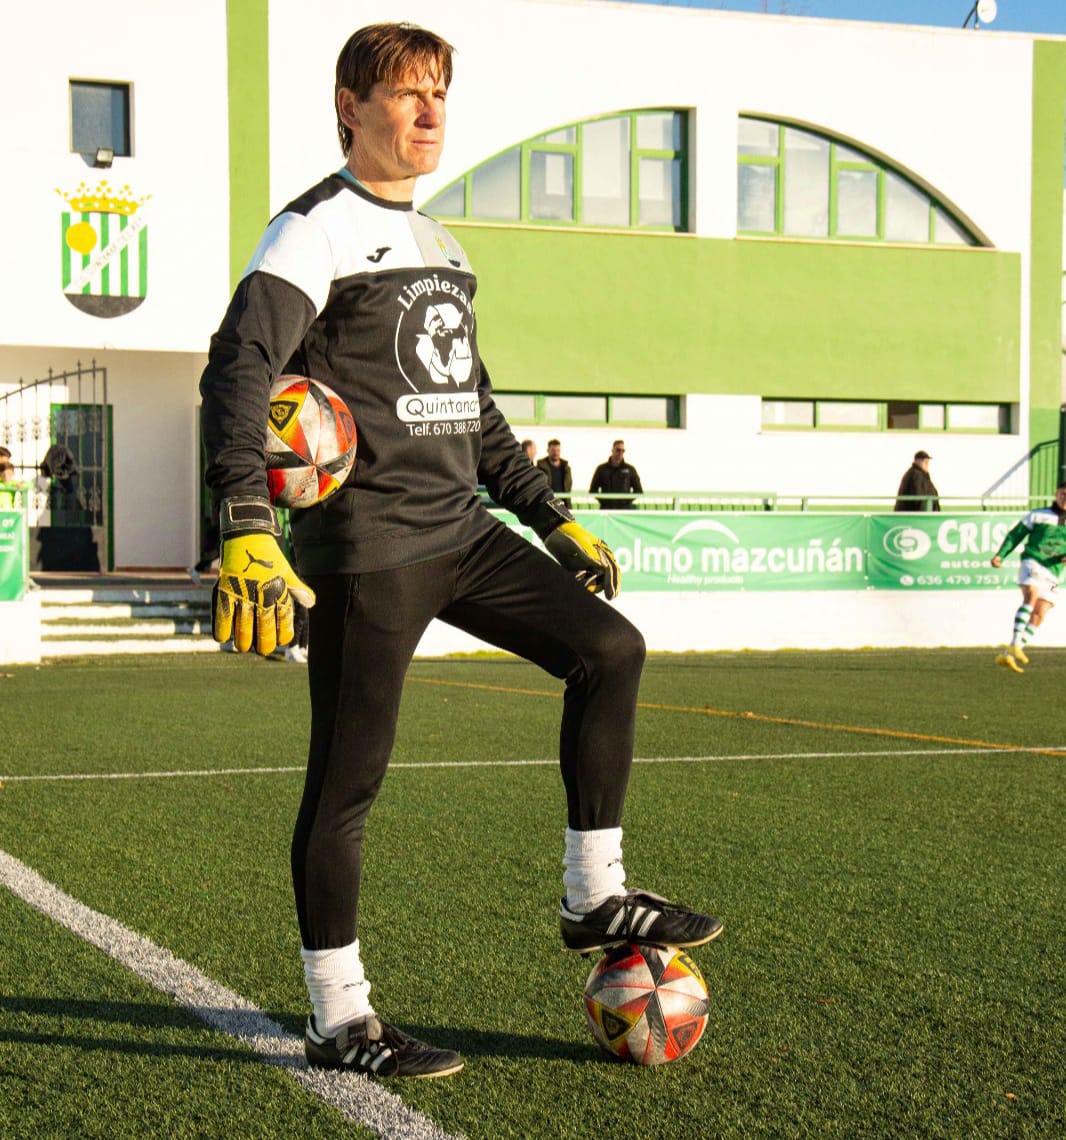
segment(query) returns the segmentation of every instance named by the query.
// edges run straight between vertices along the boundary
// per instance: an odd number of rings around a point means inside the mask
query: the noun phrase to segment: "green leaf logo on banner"
[[[920,559],[927,555],[932,547],[932,540],[928,534],[912,526],[897,526],[886,532],[882,540],[884,548],[888,553],[907,561]]]

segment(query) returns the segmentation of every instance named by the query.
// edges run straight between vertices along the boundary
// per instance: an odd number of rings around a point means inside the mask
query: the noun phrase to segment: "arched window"
[[[687,186],[687,113],[679,110],[651,109],[623,112],[558,128],[509,148],[464,174],[422,207],[426,213],[441,218],[586,227],[683,231],[688,229]]]
[[[743,115],[739,120],[738,139],[737,231],[743,234],[954,245],[988,245],[992,244],[946,200],[886,161],[825,134],[783,121]]]

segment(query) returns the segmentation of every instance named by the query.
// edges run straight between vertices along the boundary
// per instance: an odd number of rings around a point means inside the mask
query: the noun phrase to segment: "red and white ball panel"
[[[632,944],[610,950],[591,971],[584,989],[584,1011],[593,1036],[604,1049],[621,1058],[643,1065],[657,1065],[680,1059],[697,1044],[708,1022],[709,997],[704,979],[692,959],[683,950]]]
[[[266,449],[268,486],[271,500],[275,505],[292,509],[305,508],[321,502],[339,488],[350,474],[356,458],[357,432],[351,412],[337,394],[324,383],[303,376],[287,375],[277,379],[271,388]]]

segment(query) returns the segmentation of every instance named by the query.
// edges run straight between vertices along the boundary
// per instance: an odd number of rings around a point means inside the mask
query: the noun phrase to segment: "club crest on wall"
[[[69,302],[85,313],[102,318],[113,318],[130,312],[141,304],[147,293],[148,233],[146,212],[143,208],[150,196],[135,197],[127,184],[118,190],[102,179],[94,189],[83,181],[75,192],[55,191],[67,204],[61,216],[62,288]]]

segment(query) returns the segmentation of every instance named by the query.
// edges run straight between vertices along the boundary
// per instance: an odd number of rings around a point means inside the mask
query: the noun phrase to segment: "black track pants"
[[[364,574],[309,577],[318,599],[310,614],[309,678],[312,718],[307,777],[292,844],[292,872],[303,946],[311,950],[349,945],[356,937],[362,838],[367,815],[382,782],[393,744],[404,679],[416,647],[432,619],[439,619],[532,662],[566,682],[560,738],[560,763],[571,829],[584,830],[619,827],[633,750],[635,710],[645,647],[641,633],[607,603],[580,587],[570,573],[521,537],[501,525],[469,547],[443,557],[399,569]]]

